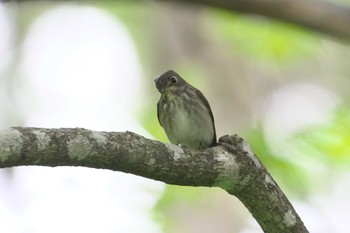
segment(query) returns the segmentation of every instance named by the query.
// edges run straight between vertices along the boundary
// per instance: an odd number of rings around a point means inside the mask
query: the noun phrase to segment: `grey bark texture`
[[[148,139],[131,132],[101,132],[88,130],[80,128],[69,128],[53,129],[16,127],[0,131],[0,168],[31,165],[42,166],[79,166],[125,172],[176,185],[194,186],[219,187],[241,200],[266,233],[301,233],[308,232],[295,210],[274,180],[251,149],[248,143],[237,135],[220,137],[218,146],[200,150],[193,150]]]

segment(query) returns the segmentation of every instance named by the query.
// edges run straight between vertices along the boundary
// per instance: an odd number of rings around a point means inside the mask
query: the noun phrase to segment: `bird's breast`
[[[214,128],[212,119],[209,111],[205,105],[196,98],[192,98],[187,94],[177,95],[171,94],[161,99],[159,106],[160,116],[160,121],[170,141],[175,144],[180,144],[192,148],[198,148],[204,146],[209,146],[212,142],[214,135]]]

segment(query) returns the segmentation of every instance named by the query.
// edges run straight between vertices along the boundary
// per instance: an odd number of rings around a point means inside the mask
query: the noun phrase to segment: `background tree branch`
[[[303,223],[291,204],[262,164],[245,141],[236,135],[232,136],[225,136],[220,139],[218,146],[201,150],[192,150],[148,139],[131,132],[98,132],[79,128],[71,129],[16,128],[0,130],[0,168],[29,165],[48,166],[80,166],[118,171],[134,174],[171,184],[193,186],[220,187],[240,199],[249,210],[265,232],[273,233],[282,232],[308,232]]]
[[[158,0],[164,2],[168,1],[175,2],[179,2],[189,4],[197,4],[209,6],[231,11],[266,16],[287,22],[293,23],[340,39],[346,40],[350,40],[350,7],[346,5],[341,5],[337,3],[320,0]],[[24,2],[28,0],[18,0],[15,2]],[[4,0],[5,2],[10,0]]]
[[[165,0],[170,1],[189,3],[196,3],[228,10],[251,14],[256,14],[266,16],[303,26],[319,32],[343,39],[350,39],[350,7],[332,2],[329,2],[321,0],[188,0]]]

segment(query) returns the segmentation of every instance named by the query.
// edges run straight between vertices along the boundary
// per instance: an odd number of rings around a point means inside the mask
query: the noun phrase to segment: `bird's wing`
[[[163,127],[160,120],[160,115],[159,111],[160,107],[159,104],[160,106],[160,99],[157,104],[157,116],[159,124]]]
[[[196,88],[196,93],[202,101],[209,111],[210,115],[212,119],[213,123],[214,136],[212,145],[213,147],[216,143],[217,142],[216,135],[215,125],[213,113],[212,113],[209,102],[208,101],[202,93],[202,92],[197,89]]]

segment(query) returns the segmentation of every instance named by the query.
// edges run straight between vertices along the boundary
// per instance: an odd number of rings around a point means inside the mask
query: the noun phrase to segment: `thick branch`
[[[265,232],[273,233],[282,232],[295,232],[302,233],[307,231],[303,223],[286,197],[244,140],[237,136],[225,136],[220,139],[218,146],[201,150],[192,150],[148,139],[131,132],[97,132],[79,128],[71,129],[14,128],[0,131],[0,168],[27,165],[50,166],[80,166],[107,169],[134,174],[176,185],[220,187],[239,198],[252,214]]]

